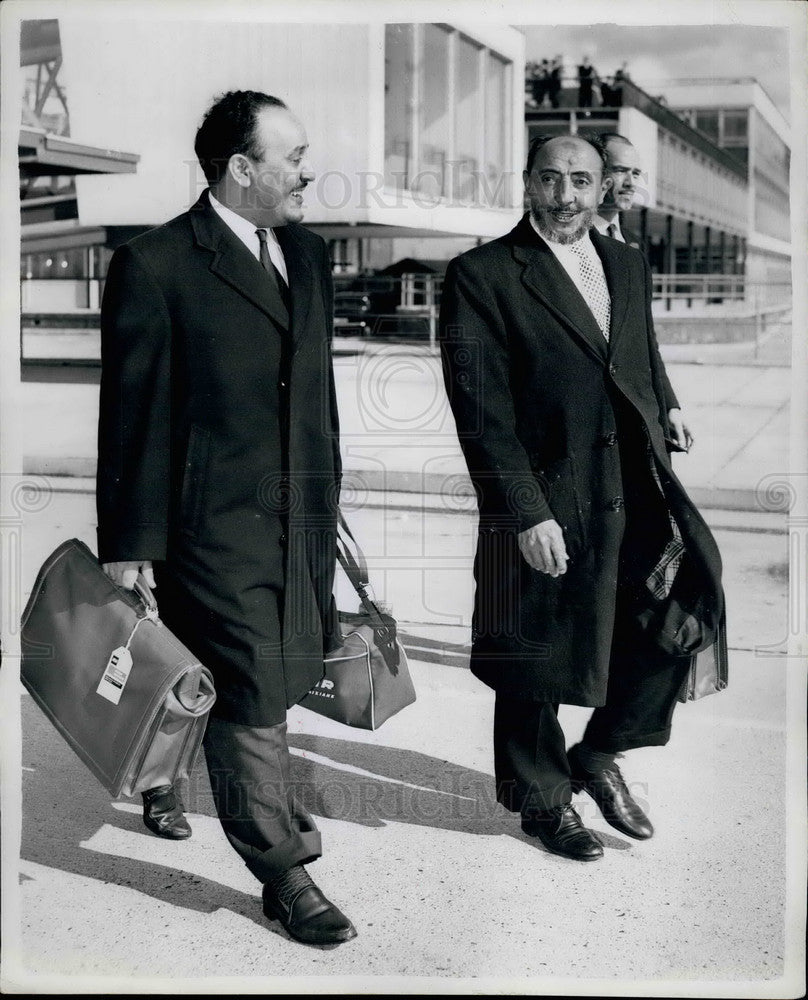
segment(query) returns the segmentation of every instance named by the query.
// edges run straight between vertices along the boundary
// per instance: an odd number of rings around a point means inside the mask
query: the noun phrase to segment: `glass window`
[[[508,207],[510,200],[507,179],[511,157],[510,110],[508,95],[508,63],[493,53],[488,51],[486,61],[485,106],[485,172],[486,186],[483,199],[484,204],[500,207]]]
[[[483,126],[481,111],[480,47],[459,35],[455,63],[455,116],[454,189],[452,193],[453,200],[470,203],[478,200],[477,181],[480,164],[479,160]]]
[[[413,85],[413,24],[388,24],[385,28],[385,183],[396,190],[406,189],[413,169],[411,93]]]
[[[510,171],[522,167],[511,163],[511,108],[512,64],[451,27],[434,24],[387,24],[385,28],[385,186],[459,203],[501,207],[511,205]]]
[[[417,175],[413,180],[411,187],[432,197],[443,197],[447,195],[446,172],[452,125],[452,117],[449,96],[449,31],[437,25],[425,24],[423,31],[423,55],[419,65],[420,101],[420,152]]]
[[[717,110],[697,110],[695,118],[695,127],[715,142],[717,143],[719,138],[719,114]]]
[[[744,110],[725,110],[723,114],[723,137],[725,142],[731,142],[735,143],[742,139],[744,145],[748,138],[748,113]]]

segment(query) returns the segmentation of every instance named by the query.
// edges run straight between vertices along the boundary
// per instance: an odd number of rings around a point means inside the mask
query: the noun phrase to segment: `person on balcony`
[[[548,95],[552,108],[558,108],[560,103],[560,95],[562,87],[563,75],[563,55],[557,55],[553,60],[550,68],[548,88]]]
[[[593,95],[594,85],[597,79],[597,74],[594,68],[589,61],[589,57],[585,55],[582,60],[582,64],[578,66],[578,107],[583,108],[591,108],[593,104]]]

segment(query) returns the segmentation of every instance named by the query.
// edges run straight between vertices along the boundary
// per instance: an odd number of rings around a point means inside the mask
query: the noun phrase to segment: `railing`
[[[443,279],[442,275],[435,273],[409,273],[399,276],[377,275],[358,276],[349,280],[343,276],[337,283],[337,322],[335,332],[350,332],[359,324],[363,325],[362,334],[368,336],[387,336],[420,337],[426,334],[431,345],[435,347],[437,336],[437,324]]]
[[[558,96],[558,106],[554,108],[544,104],[537,106],[528,97],[531,85],[530,77],[526,79],[526,110],[535,114],[539,112],[551,118],[557,118],[559,113],[582,112],[588,117],[596,117],[602,113],[611,117],[619,107],[634,107],[688,145],[709,157],[743,180],[747,180],[747,167],[736,155],[718,146],[659,100],[647,93],[630,79],[619,81],[619,97],[607,105],[595,100],[590,108],[580,109],[578,105],[578,77],[565,77],[562,81],[562,88]],[[601,77],[610,87],[614,96],[614,77]]]
[[[400,276],[339,276],[337,283],[334,333],[378,338],[427,339],[435,347],[443,276],[436,273],[411,273]],[[698,325],[711,319],[736,321],[737,328],[754,332],[756,344],[778,322],[787,321],[791,306],[791,285],[786,282],[753,282],[735,274],[653,274],[653,299],[661,304],[666,322],[682,319]],[[69,368],[97,368],[99,363],[99,310],[91,308],[60,308],[47,301],[38,308],[24,308],[21,320],[21,362],[32,372],[52,368],[60,378]]]
[[[757,282],[748,280],[745,276],[724,273],[704,274],[673,273],[673,274],[652,274],[653,300],[664,300],[668,309],[672,300],[685,300],[689,304],[700,302],[707,304],[739,303],[754,309],[760,307],[791,308],[791,283],[784,281]]]

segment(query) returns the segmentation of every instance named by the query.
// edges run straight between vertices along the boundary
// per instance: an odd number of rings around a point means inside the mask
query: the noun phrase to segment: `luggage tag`
[[[128,680],[133,664],[132,656],[129,647],[140,624],[144,621],[149,620],[156,624],[160,621],[155,610],[147,608],[144,617],[137,620],[125,646],[117,647],[111,654],[100,681],[96,689],[96,693],[117,706]]]
[[[115,705],[118,704],[132,668],[132,657],[128,647],[118,647],[112,652],[96,691],[100,695]]]

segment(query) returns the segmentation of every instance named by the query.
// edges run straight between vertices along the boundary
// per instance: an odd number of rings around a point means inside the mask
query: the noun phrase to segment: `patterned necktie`
[[[581,288],[582,294],[606,340],[609,340],[610,328],[611,306],[609,293],[605,278],[601,270],[597,267],[585,249],[584,240],[580,240],[574,243],[569,244],[569,249],[574,252],[580,266]]]
[[[260,263],[263,267],[276,283],[279,293],[288,311],[290,305],[289,296],[289,289],[283,277],[275,266],[271,259],[268,246],[268,241],[267,233],[265,229],[260,228],[255,230],[259,240]]]

